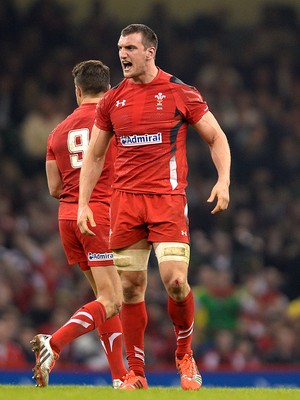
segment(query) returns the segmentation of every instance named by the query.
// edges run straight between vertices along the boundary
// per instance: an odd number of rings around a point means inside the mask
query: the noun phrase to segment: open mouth
[[[124,71],[129,71],[132,66],[132,63],[130,62],[125,61],[122,63]]]

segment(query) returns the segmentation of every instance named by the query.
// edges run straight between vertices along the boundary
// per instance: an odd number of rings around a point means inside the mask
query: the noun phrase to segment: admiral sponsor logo
[[[146,145],[162,143],[162,134],[163,133],[159,132],[155,134],[134,135],[126,136],[121,136],[121,144],[124,146],[131,146]]]
[[[88,257],[89,261],[101,261],[112,260],[113,258],[113,254],[111,253],[96,253],[88,252]]]

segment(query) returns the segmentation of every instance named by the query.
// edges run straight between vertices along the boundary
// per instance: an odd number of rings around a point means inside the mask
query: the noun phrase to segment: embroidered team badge
[[[162,110],[163,108],[163,101],[165,97],[166,99],[166,96],[162,94],[164,93],[159,92],[155,97],[157,99],[156,108],[158,110]]]

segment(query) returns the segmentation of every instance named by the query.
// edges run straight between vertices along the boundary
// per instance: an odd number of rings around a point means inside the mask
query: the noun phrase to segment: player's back
[[[60,200],[61,203],[77,203],[79,194],[79,181],[80,171],[84,154],[88,146],[93,125],[94,124],[96,103],[85,103],[80,106],[54,129],[49,138],[47,152],[47,160],[55,159],[60,171],[64,185]],[[91,197],[91,202],[101,201],[108,202],[111,194],[111,186],[113,174],[113,157],[111,147],[107,153],[104,168],[101,177],[95,187]]]

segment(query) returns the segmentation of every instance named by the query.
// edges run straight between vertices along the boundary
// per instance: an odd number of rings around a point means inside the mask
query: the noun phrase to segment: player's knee
[[[169,295],[174,299],[180,301],[184,298],[188,289],[187,276],[187,272],[190,255],[190,249],[189,245],[185,243],[169,242],[163,242],[158,244],[155,250],[159,265],[160,265],[161,275],[164,285]]]
[[[129,303],[134,302],[132,303],[138,302],[141,294],[142,293],[138,291],[137,292],[136,287],[130,286],[124,286],[123,289],[123,298],[125,303]]]
[[[114,304],[113,309],[113,314],[112,316],[116,315],[117,313],[118,315],[121,309],[121,300],[118,300],[120,301],[116,301]]]
[[[146,276],[146,272],[136,272],[131,271],[120,273],[123,295],[123,300],[127,303],[134,302],[138,302],[143,300],[147,282]]]
[[[121,306],[121,299],[113,299],[106,301],[102,301],[102,304],[105,306],[107,318],[110,318],[114,316],[120,312]]]
[[[122,302],[122,297],[120,292],[118,293],[111,288],[106,289],[108,290],[101,290],[100,294],[97,298],[97,302],[98,301],[105,307],[106,313],[106,317],[109,318],[119,313],[121,308]]]
[[[178,274],[179,275],[174,275],[169,281],[165,282],[165,286],[169,296],[173,298],[174,300],[178,301],[182,301],[185,297],[188,290],[189,286],[187,282],[186,276]]]

